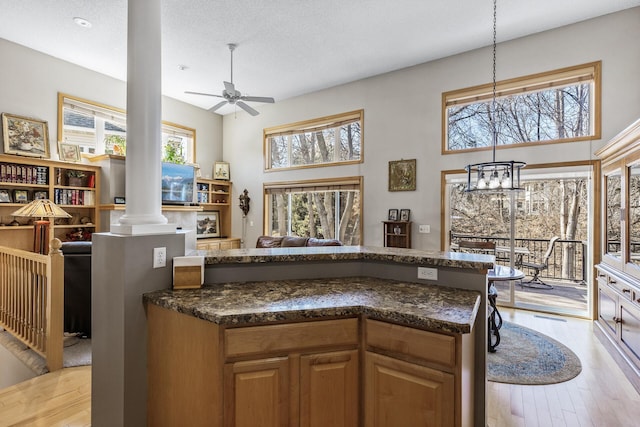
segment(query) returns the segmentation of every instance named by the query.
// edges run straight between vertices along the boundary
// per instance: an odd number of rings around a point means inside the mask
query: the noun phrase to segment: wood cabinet
[[[388,247],[411,248],[411,221],[383,221],[383,236],[384,246]]]
[[[63,241],[70,240],[83,240],[90,239],[90,235],[99,228],[100,219],[98,211],[100,184],[100,168],[83,164],[0,155],[0,225],[0,245],[31,251],[33,247],[33,227],[31,218],[14,217],[10,214],[35,198],[48,198],[72,216],[67,219],[56,219],[53,224],[54,236]]]
[[[225,400],[224,426],[255,426],[256,418],[261,420],[260,426],[278,426],[297,425],[309,427],[333,426],[358,427],[358,383],[358,319],[343,319],[225,329]],[[250,360],[233,361],[249,357]]]
[[[461,335],[432,332],[361,317],[233,327],[222,326],[150,304],[147,310],[149,330],[149,419],[161,426],[170,424],[164,420],[182,419],[191,426],[236,427],[280,427],[284,426],[323,427],[473,426],[474,333]],[[223,386],[221,394],[212,382],[221,377]],[[206,381],[193,376],[200,371]],[[183,380],[180,372],[187,371]]]
[[[211,238],[207,239],[198,239],[196,243],[196,249],[201,250],[220,250],[239,249],[241,246],[241,242],[240,238]]]
[[[613,349],[619,353],[634,377],[629,379],[640,391],[640,203],[640,119],[615,137],[595,154],[601,158],[602,170],[601,179],[602,195],[601,206],[602,230],[601,235],[602,247],[593,249],[601,254],[601,264],[597,265],[598,303],[598,311],[597,324],[613,345]]]
[[[366,358],[366,373],[367,385],[365,389],[365,426],[371,427],[454,426],[454,375],[437,370],[373,353],[367,351]]]
[[[215,211],[219,212],[220,238],[202,239],[198,239],[197,245],[197,249],[210,250],[222,250],[240,248],[240,238],[231,238],[232,228],[232,207],[231,203],[232,191],[232,182],[226,181],[198,178],[197,181],[197,200],[204,212]]]
[[[475,356],[461,341],[462,337],[438,333],[367,319],[365,323],[366,345],[364,390],[365,396],[365,427],[426,426],[473,426],[473,405],[470,396],[468,370]],[[471,338],[465,335],[465,340]]]

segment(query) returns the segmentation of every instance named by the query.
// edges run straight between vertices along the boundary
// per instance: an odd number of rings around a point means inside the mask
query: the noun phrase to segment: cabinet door
[[[358,350],[346,351],[307,355],[301,356],[300,367],[300,427],[358,427]]]
[[[372,353],[367,351],[366,355],[365,380],[365,427],[420,427],[453,426],[455,417],[454,398],[454,375]]]
[[[225,427],[254,427],[258,425],[262,427],[285,427],[289,425],[289,360],[285,357],[230,363],[225,365],[224,380],[224,423]]]
[[[617,323],[615,319],[617,318],[617,305],[618,298],[616,294],[605,285],[600,283],[598,287],[598,319],[603,328],[614,337],[617,337]]]
[[[620,339],[622,347],[636,366],[640,366],[640,310],[632,303],[622,300],[621,301],[621,309],[620,313],[621,325]]]
[[[617,167],[604,173],[604,206],[605,210],[604,219],[605,237],[604,246],[604,261],[617,268],[622,269],[622,188],[621,169]]]

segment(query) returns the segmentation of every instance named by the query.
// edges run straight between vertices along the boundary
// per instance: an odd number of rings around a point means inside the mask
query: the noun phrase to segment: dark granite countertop
[[[189,254],[205,256],[205,265],[278,262],[331,261],[359,261],[357,260],[391,262],[401,264],[430,265],[442,267],[463,268],[486,270],[493,268],[494,257],[489,255],[460,253],[455,252],[427,251],[411,249],[380,247],[356,246],[325,246],[323,247],[296,247],[237,249],[216,251],[197,250]]]
[[[370,317],[422,328],[458,333],[469,333],[475,321],[480,302],[480,293],[443,286],[411,283],[366,277],[350,277],[348,278],[274,281],[217,284],[191,290],[164,290],[144,294],[144,302],[150,303],[222,325],[246,325],[282,321],[295,321],[328,317],[343,317],[364,314]]]

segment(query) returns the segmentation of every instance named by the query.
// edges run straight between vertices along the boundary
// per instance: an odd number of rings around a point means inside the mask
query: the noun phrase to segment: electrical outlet
[[[161,268],[166,266],[166,247],[159,247],[153,249],[153,268]]]
[[[420,225],[419,228],[419,233],[430,233],[430,225]]]
[[[431,280],[437,280],[438,276],[438,271],[436,268],[418,267],[418,276],[417,274],[418,279]]]

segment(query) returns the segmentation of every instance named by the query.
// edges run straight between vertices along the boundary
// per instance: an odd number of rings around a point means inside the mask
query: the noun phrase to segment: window
[[[99,104],[86,100],[59,93],[58,98],[58,141],[79,145],[82,153],[101,154],[126,155],[126,111],[117,108]],[[174,163],[193,163],[195,159],[195,130],[163,121],[162,126],[162,160]]]
[[[497,147],[523,144],[536,144],[587,140],[600,138],[600,62],[592,63],[504,81],[496,83],[496,127],[498,138]],[[443,154],[462,151],[472,151],[492,148],[492,132],[489,118],[493,96],[493,83],[480,86],[443,93]]]
[[[294,236],[337,239],[346,245],[359,245],[362,240],[361,233],[362,203],[361,195],[362,185],[362,176],[321,180],[303,181],[292,183],[264,183],[266,234],[273,236],[293,235]]]
[[[333,164],[357,163],[362,161],[363,109],[337,115],[270,128],[264,129],[265,159],[265,170],[278,170],[308,167],[317,167]]]

